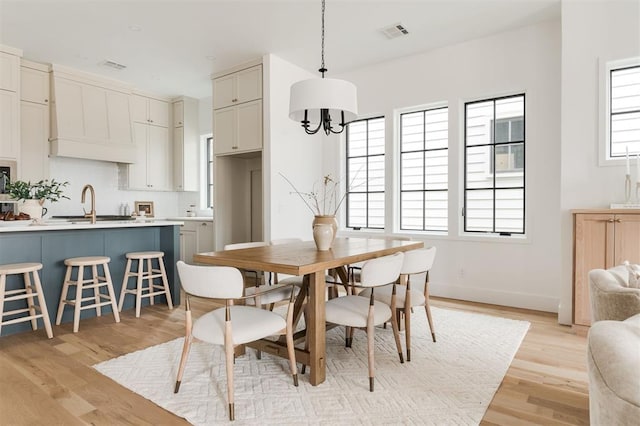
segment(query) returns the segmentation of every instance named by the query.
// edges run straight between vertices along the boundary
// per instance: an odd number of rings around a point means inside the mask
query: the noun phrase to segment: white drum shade
[[[319,113],[315,112],[321,109],[328,109],[333,121],[340,121],[340,112],[344,111],[344,116],[345,124],[357,118],[357,97],[355,85],[345,80],[324,78],[315,78],[296,82],[291,86],[290,95],[290,108],[289,116],[292,120],[300,122],[304,119],[305,110],[308,110],[308,120],[317,123],[320,117]]]

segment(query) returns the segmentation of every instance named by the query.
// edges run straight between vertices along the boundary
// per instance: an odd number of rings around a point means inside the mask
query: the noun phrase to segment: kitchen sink
[[[107,221],[135,221],[136,219],[130,216],[112,215],[97,215],[95,220],[100,222]],[[71,222],[90,222],[90,218],[82,216],[53,216],[52,219],[57,219],[66,221]]]

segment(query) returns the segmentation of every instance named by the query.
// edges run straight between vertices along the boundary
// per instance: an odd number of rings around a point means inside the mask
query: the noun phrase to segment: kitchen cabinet
[[[20,148],[19,119],[19,100],[17,92],[5,90],[0,90],[0,158],[7,159],[18,160]]]
[[[19,118],[20,110],[20,101],[19,97],[20,81],[20,57],[22,52],[18,50],[0,45],[0,158],[15,160],[19,160],[20,148],[20,122]]]
[[[621,264],[626,260],[632,263],[640,263],[640,210],[575,210],[574,215],[574,266],[573,289],[573,320],[574,328],[588,327],[591,323],[591,310],[590,306],[588,272],[593,269],[607,269]]]
[[[248,102],[234,106],[214,110],[214,119],[213,123],[214,133],[214,149],[216,155],[223,155],[262,150],[263,135],[262,130],[263,126],[262,119],[262,100],[255,100],[257,101]]]
[[[130,96],[131,90],[128,86],[85,73],[53,65],[51,93],[51,154],[61,156],[127,163],[133,162],[135,158],[135,146],[133,142],[130,115]]]
[[[50,79],[48,66],[25,60],[21,60],[21,64],[20,85],[21,89],[20,91],[21,101],[25,101],[45,105],[49,105],[50,89],[49,79]]]
[[[155,190],[159,191],[172,189],[172,176],[171,155],[168,128],[140,123],[134,123],[134,138],[136,150],[136,162],[128,165],[128,189]]]
[[[213,220],[193,220],[175,219],[178,220],[184,220],[184,225],[181,226],[180,233],[180,259],[188,263],[192,263],[193,255],[199,253],[213,251],[214,247]]]
[[[173,153],[174,187],[176,191],[198,191],[199,162],[198,160],[199,154],[198,143],[199,139],[198,132],[198,101],[191,98],[183,97],[173,102]]]
[[[20,118],[20,159],[18,176],[21,180],[32,181],[39,181],[49,178],[49,163],[48,159],[49,153],[49,66],[29,61],[23,59],[21,63]]]
[[[154,98],[135,94],[132,97],[132,110],[131,115],[134,122],[151,124],[153,125],[167,127],[169,126],[169,118],[170,114],[169,109],[169,103],[170,102]]]
[[[15,52],[11,48],[11,51],[4,51],[3,46],[0,46],[0,90],[5,90],[15,92],[17,92],[20,86],[20,59],[21,53]]]
[[[251,101],[262,98],[262,65],[260,64],[221,76],[214,79],[213,88],[213,104],[216,109]]]

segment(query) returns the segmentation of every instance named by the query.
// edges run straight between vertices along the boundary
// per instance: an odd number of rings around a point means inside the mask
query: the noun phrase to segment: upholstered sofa
[[[593,323],[588,336],[588,358],[590,424],[594,426],[620,426],[640,424],[640,313],[623,321],[616,321],[606,320]]]
[[[622,265],[606,270],[600,269],[594,269],[589,272],[589,278],[591,309],[592,323],[603,320],[613,320],[622,321],[636,314],[640,313],[640,288],[629,288],[629,273],[626,266]]]

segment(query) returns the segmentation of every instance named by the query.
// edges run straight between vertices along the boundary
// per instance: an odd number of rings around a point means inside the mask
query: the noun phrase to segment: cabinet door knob
[[[239,99],[236,98],[232,99],[232,102],[237,102],[237,100]]]
[[[621,219],[617,218],[619,219],[615,219],[616,224],[617,223],[621,223]]]
[[[201,226],[207,226],[207,224],[208,223],[205,222],[201,223]]]
[[[607,222],[609,223],[613,223],[614,221],[614,219],[608,219]]]
[[[48,99],[44,99],[44,102],[47,103],[48,101]]]

